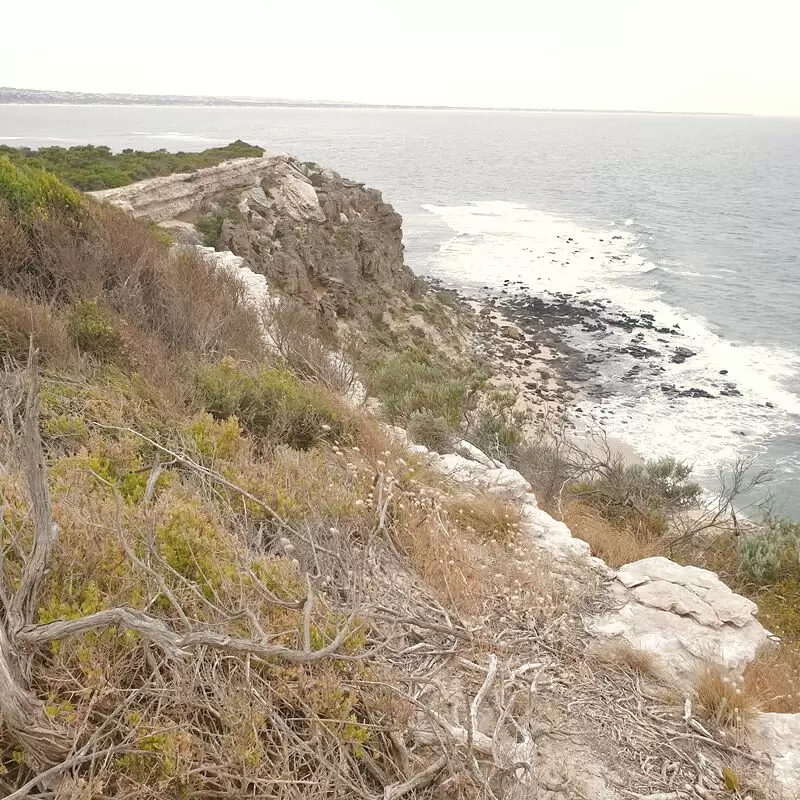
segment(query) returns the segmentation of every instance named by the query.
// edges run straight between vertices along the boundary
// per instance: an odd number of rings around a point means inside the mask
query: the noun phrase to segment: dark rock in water
[[[764,405],[768,408],[774,409],[775,407],[773,403],[768,401]]]
[[[635,358],[642,359],[659,355],[658,351],[646,347],[641,345],[633,344],[620,349],[620,352],[628,354]]]
[[[653,314],[647,313],[642,313],[641,316],[642,318],[647,319],[653,321],[655,318]]]
[[[703,389],[693,387],[685,390],[679,389],[672,384],[661,384],[661,390],[668,396],[672,398],[702,398],[715,399],[716,396]]]
[[[681,346],[676,349],[675,353],[672,358],[671,361],[675,363],[682,363],[689,358],[697,355],[696,353],[688,348]]]
[[[675,335],[676,332],[673,329],[665,327],[661,327],[659,328],[655,328],[656,332],[663,334]]]
[[[723,369],[719,371],[720,376],[721,375],[726,375],[730,372],[726,369]]]
[[[680,393],[680,397],[705,398],[714,399],[715,395],[712,394],[705,390],[696,388],[690,388],[692,389],[685,390]]]
[[[720,396],[742,396],[742,392],[737,389],[734,383],[726,382],[723,389],[720,392]]]

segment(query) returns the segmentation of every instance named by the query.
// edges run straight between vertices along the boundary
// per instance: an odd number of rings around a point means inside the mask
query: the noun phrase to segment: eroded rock
[[[663,662],[668,673],[681,683],[690,684],[701,666],[710,662],[732,671],[741,670],[754,658],[758,649],[768,641],[769,634],[755,618],[757,607],[753,602],[735,593],[712,572],[692,566],[682,566],[663,557],[653,557],[628,564],[620,568],[610,589],[611,595],[619,604],[617,610],[593,619],[590,624],[591,633],[606,637],[620,637],[633,647],[657,655]]]

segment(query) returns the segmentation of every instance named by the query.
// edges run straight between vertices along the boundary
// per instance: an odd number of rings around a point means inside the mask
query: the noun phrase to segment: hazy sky
[[[157,0],[117,3],[103,0],[3,0],[3,47],[0,51],[0,84],[28,88],[155,93],[250,95],[315,100],[347,100],[360,102],[561,108],[666,110],[800,114],[800,0],[400,0],[239,0],[228,2]]]

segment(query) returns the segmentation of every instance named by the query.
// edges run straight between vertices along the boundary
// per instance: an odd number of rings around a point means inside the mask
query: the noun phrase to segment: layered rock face
[[[233,160],[187,174],[177,174],[144,180],[127,186],[89,193],[97,199],[116,205],[135,217],[160,222],[175,219],[188,212],[198,209],[203,202],[227,192],[257,185],[263,172],[269,168],[272,157],[266,156],[259,158]]]
[[[218,246],[243,258],[249,268],[266,276],[270,285],[317,308],[323,321],[332,327],[337,316],[351,315],[361,306],[373,304],[385,291],[409,291],[415,279],[403,261],[401,218],[383,199],[380,192],[344,178],[332,171],[282,155],[236,160],[186,175],[176,175],[143,181],[133,185],[94,193],[95,198],[110,202],[139,217],[150,219],[182,232],[201,214],[227,208]]]

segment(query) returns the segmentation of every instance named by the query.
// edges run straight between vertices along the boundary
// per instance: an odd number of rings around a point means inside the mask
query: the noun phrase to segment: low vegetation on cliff
[[[369,415],[346,402],[334,352],[312,332],[308,313],[288,305],[266,312],[249,303],[238,279],[188,249],[172,250],[160,230],[82,197],[48,173],[0,155],[0,451],[4,468],[0,477],[0,787],[5,797],[126,798],[246,797],[303,798],[504,797],[530,791],[533,739],[551,736],[564,772],[553,782],[537,767],[537,786],[556,795],[572,783],[577,765],[564,763],[562,747],[580,716],[570,693],[580,689],[590,731],[601,718],[614,732],[602,746],[624,739],[613,715],[637,719],[649,674],[647,660],[631,651],[608,662],[585,653],[580,616],[595,601],[592,575],[565,584],[519,544],[520,506],[496,495],[460,489],[411,454]],[[385,417],[408,426],[413,437],[441,450],[458,447],[462,436],[519,468],[556,512],[563,500],[599,515],[614,534],[661,549],[672,518],[697,498],[697,488],[682,465],[667,461],[632,470],[613,464],[586,470],[560,437],[529,438],[504,395],[487,391],[487,370],[449,340],[432,347],[418,319],[402,334],[381,319],[372,331],[349,344],[369,389],[382,399]],[[777,524],[768,543],[746,541],[736,552],[752,569],[751,580],[771,587],[794,581],[796,529]],[[760,660],[743,685],[762,707],[796,711],[791,662]],[[614,769],[641,773],[642,752],[661,757],[670,733],[653,723]],[[725,724],[732,687],[711,675],[699,694],[712,724]],[[454,311],[433,292],[406,303],[424,323],[453,319]],[[696,774],[692,742],[670,749],[673,777]],[[456,686],[473,697],[465,712],[451,696]],[[497,742],[479,731],[486,704]],[[747,785],[736,761],[735,785]]]
[[[2,524],[0,531],[0,785],[3,796],[167,798],[248,796],[286,798],[430,796],[441,783],[454,798],[482,798],[515,778],[493,763],[486,748],[467,758],[459,727],[444,735],[415,687],[429,668],[429,651],[460,643],[467,659],[483,660],[496,632],[468,630],[459,619],[529,592],[543,598],[531,614],[545,626],[564,606],[542,572],[520,573],[512,555],[517,521],[515,507],[477,492],[465,496],[417,462],[370,417],[350,407],[327,379],[332,353],[307,330],[287,345],[284,326],[304,318],[300,312],[266,317],[246,299],[239,280],[188,250],[172,251],[156,228],[78,196],[47,173],[2,159],[0,163],[0,374]],[[518,711],[510,705],[504,716],[510,726]],[[264,325],[277,347],[264,346]]]
[[[61,180],[83,191],[99,190],[119,187],[144,179],[172,174],[193,172],[201,168],[213,166],[230,159],[262,156],[264,149],[238,140],[225,146],[212,148],[197,152],[142,151],[126,149],[119,153],[113,153],[109,147],[88,145],[68,147],[53,146],[38,149],[10,147],[0,144],[0,157],[4,157],[16,165],[24,165],[45,170],[57,176]]]

